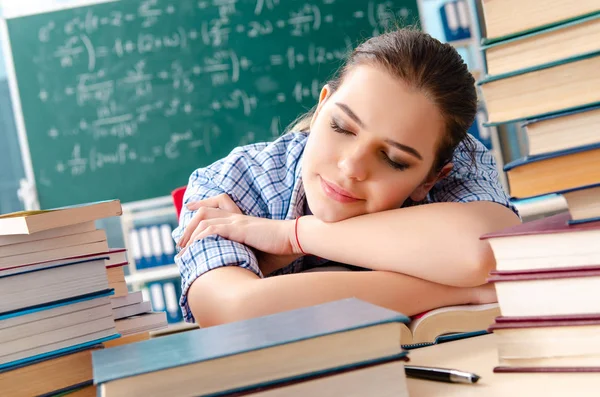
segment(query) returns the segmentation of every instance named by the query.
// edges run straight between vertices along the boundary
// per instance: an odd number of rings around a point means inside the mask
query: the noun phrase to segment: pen
[[[465,383],[470,384],[475,383],[481,378],[478,375],[471,373],[458,370],[442,368],[425,367],[417,366],[405,365],[405,370],[408,377],[444,382],[455,383]]]

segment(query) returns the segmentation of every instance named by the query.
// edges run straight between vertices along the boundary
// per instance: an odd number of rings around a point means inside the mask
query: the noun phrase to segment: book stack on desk
[[[532,0],[525,2],[518,0],[495,1],[483,0],[487,34],[483,48],[487,63],[487,77],[480,82],[488,111],[488,122],[493,125],[522,121],[528,142],[527,156],[506,165],[511,197],[518,199],[527,199],[550,194],[564,194],[571,212],[573,222],[591,221],[600,215],[600,132],[600,26],[600,4],[597,0],[557,1]]]
[[[407,353],[401,348],[401,325],[410,320],[399,313],[355,299],[348,299],[227,324],[170,335],[141,342],[93,352],[94,381],[98,386],[100,396],[108,397],[125,396],[207,396],[211,395],[264,397],[295,396],[350,396],[399,397],[408,395],[403,364]]]
[[[91,352],[103,348],[102,343],[117,337],[111,299],[114,292],[110,285],[118,285],[118,278],[109,283],[108,261],[119,256],[109,251],[104,230],[96,230],[94,220],[121,215],[121,205],[117,200],[63,209],[9,214],[0,217],[0,394],[10,396],[50,395],[87,385],[92,383]]]
[[[496,372],[600,372],[600,243],[600,221],[570,224],[572,219],[569,212],[526,223],[482,237],[490,242],[496,259],[497,269],[491,275],[489,281],[494,282],[502,316],[498,317],[490,329],[497,335],[499,362]]]

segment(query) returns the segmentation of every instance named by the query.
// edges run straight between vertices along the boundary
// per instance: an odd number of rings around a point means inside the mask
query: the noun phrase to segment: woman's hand
[[[197,211],[187,227],[178,245],[185,248],[194,242],[210,235],[218,235],[224,238],[241,243],[268,254],[281,255],[287,255],[300,254],[300,250],[295,247],[295,236],[294,221],[275,220],[243,215],[228,195],[221,195],[212,198],[188,204],[188,209]]]

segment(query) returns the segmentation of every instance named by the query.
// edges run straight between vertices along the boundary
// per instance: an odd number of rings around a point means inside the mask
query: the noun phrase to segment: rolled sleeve
[[[201,240],[195,242],[175,258],[181,277],[182,294],[179,301],[185,321],[194,322],[194,317],[190,309],[187,294],[192,283],[201,275],[216,268],[226,266],[239,266],[247,269],[262,277],[257,260],[251,249],[240,243],[234,242],[218,236],[209,236]],[[212,181],[210,169],[198,169],[191,175],[185,195],[179,225],[173,232],[173,237],[176,242],[180,239],[196,211],[191,211],[186,208],[185,204],[226,193]],[[230,196],[244,212],[243,206],[237,200],[235,196],[230,191]]]
[[[429,202],[458,202],[491,201],[508,207],[518,215],[516,208],[511,203],[509,197],[501,185],[495,159],[482,143],[470,136],[474,144],[475,164],[471,164],[471,153],[464,144],[459,145],[454,155],[453,162],[454,167],[448,176],[436,184],[429,193]]]

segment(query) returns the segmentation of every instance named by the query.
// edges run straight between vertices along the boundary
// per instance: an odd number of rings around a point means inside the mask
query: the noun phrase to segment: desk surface
[[[491,371],[498,361],[494,334],[486,335],[413,350],[409,354],[411,365],[435,366],[458,369],[475,373],[482,377],[475,385],[452,384],[408,378],[408,386],[411,397],[431,397],[438,396],[449,397],[458,396],[462,397],[479,396],[491,397],[552,396],[571,397],[600,396],[600,373],[526,373],[512,374],[503,373],[495,374]]]

